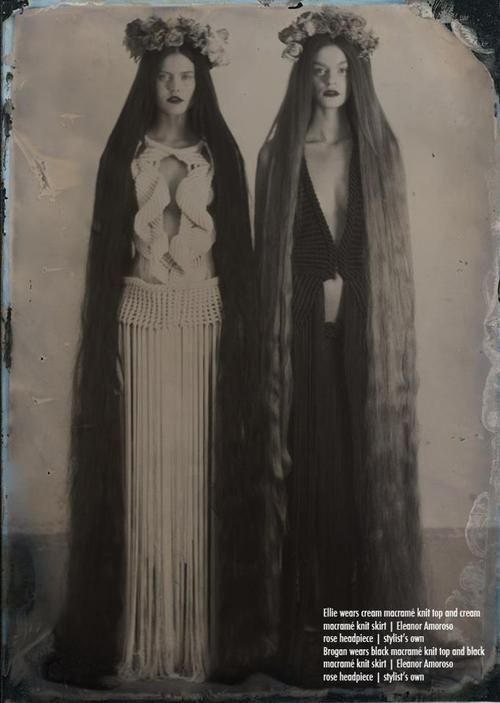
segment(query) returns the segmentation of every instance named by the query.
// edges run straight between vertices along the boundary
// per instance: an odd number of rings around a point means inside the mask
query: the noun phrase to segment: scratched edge
[[[0,297],[1,301],[2,345],[1,362],[1,444],[0,475],[2,559],[1,575],[2,587],[2,626],[1,630],[2,656],[2,670],[8,662],[8,611],[6,605],[8,556],[7,558],[8,506],[7,501],[10,482],[10,470],[8,452],[9,422],[9,391],[11,355],[11,314],[9,276],[10,250],[8,231],[10,211],[10,192],[9,169],[11,145],[10,136],[12,125],[10,108],[12,67],[10,63],[12,54],[14,17],[9,17],[2,25],[2,122],[1,142],[2,146],[2,185],[0,210],[2,223],[2,260]]]
[[[490,364],[484,383],[481,421],[484,428],[491,438],[491,465],[488,490],[488,513],[485,524],[481,525],[487,535],[484,558],[485,572],[484,599],[494,604],[494,625],[491,632],[494,641],[488,641],[492,651],[484,659],[482,680],[463,684],[459,692],[458,700],[476,700],[499,701],[500,696],[500,451],[498,436],[500,425],[500,340],[500,288],[499,277],[500,267],[500,153],[500,32],[497,28],[493,41],[489,29],[494,24],[495,12],[494,4],[489,0],[480,5],[480,12],[474,12],[475,0],[444,0],[443,4],[452,17],[473,30],[479,39],[488,37],[494,51],[493,59],[489,66],[478,54],[473,52],[476,59],[483,63],[491,78],[493,103],[493,133],[494,139],[492,159],[489,171],[485,176],[492,241],[493,264],[483,278],[483,292],[485,300],[485,315],[483,323],[482,349]],[[483,629],[485,645],[490,633]],[[497,8],[495,17],[500,18],[500,12]]]
[[[0,485],[2,505],[2,540],[5,545],[8,532],[7,494],[3,489],[9,485],[10,468],[8,450],[9,426],[10,312],[10,292],[9,269],[10,261],[9,226],[10,164],[12,152],[10,140],[13,120],[10,124],[7,115],[2,122],[2,143],[3,149],[2,170],[3,187],[2,198],[2,281],[1,289],[3,342],[8,342],[7,353],[3,353],[1,359],[2,390],[1,395],[1,458]],[[490,518],[493,522],[495,535],[500,527],[500,506],[497,493],[500,476],[500,454],[495,435],[499,423],[500,389],[495,390],[495,408],[487,407],[489,385],[495,384],[496,374],[500,371],[498,360],[500,353],[500,337],[497,333],[492,343],[492,331],[498,328],[499,308],[497,295],[498,273],[498,261],[500,257],[500,220],[492,221],[492,233],[496,258],[494,267],[487,275],[485,282],[486,297],[490,302],[484,323],[484,333],[483,346],[492,365],[484,388],[483,417],[487,418],[489,413],[494,413],[496,420],[493,429],[483,420],[484,427],[492,434],[492,465],[490,477]],[[493,669],[485,675],[479,684],[467,683],[454,689],[455,695],[450,690],[447,697],[440,700],[498,700],[500,676],[498,670],[500,651],[498,644],[500,631],[500,541],[497,536],[497,542],[494,546],[496,556],[494,579],[496,610],[496,625],[495,638],[496,652]],[[38,9],[62,6],[172,6],[251,5],[247,0],[177,0],[173,2],[148,0],[102,0],[96,3],[85,0],[30,0],[28,8]],[[299,700],[298,693],[301,701],[318,701],[321,695],[324,701],[367,700],[388,700],[381,690],[371,697],[366,691],[340,692],[332,691],[304,691],[299,692],[286,691],[278,694],[236,694],[237,701],[250,701],[258,698],[274,703],[285,703]],[[2,27],[3,52],[2,69],[3,108],[10,103],[12,83],[11,76],[15,67],[5,60],[11,57],[14,33],[14,19],[18,12],[14,9],[11,16],[4,21]],[[325,0],[305,4],[363,5],[408,4],[406,0]],[[496,149],[494,170],[497,180],[500,175],[500,143],[498,137],[500,122],[499,95],[496,91]],[[2,618],[2,651],[6,652],[8,626],[6,608]],[[427,694],[406,696],[406,700],[437,700],[430,689]],[[500,214],[500,191],[497,187],[497,193],[492,193],[494,213]],[[271,0],[274,6],[294,5],[286,0]],[[214,700],[214,696],[209,694],[197,700]],[[220,699],[230,700],[224,693]],[[496,307],[490,304],[497,297]],[[27,3],[19,0],[20,6]],[[87,700],[98,700],[93,696]],[[86,700],[83,693],[80,700]],[[2,576],[5,568],[2,564]],[[171,703],[176,699],[170,698]]]
[[[216,6],[227,5],[266,6],[266,2],[258,0],[225,0],[140,0],[29,0],[28,9],[52,8],[62,6],[83,6],[88,5],[96,7],[119,6],[169,7],[184,6]],[[304,5],[332,5],[336,6],[373,5],[405,5],[407,0],[338,0],[334,2],[330,0],[314,0],[310,2],[305,0]],[[270,0],[269,6],[275,6],[295,8],[299,4],[292,0]]]
[[[500,700],[500,531],[500,444],[497,439],[500,426],[500,385],[497,381],[500,371],[500,295],[499,278],[500,246],[500,62],[500,32],[497,25],[496,50],[492,79],[495,97],[495,109],[494,118],[495,132],[494,155],[491,179],[488,183],[490,190],[490,212],[492,233],[493,265],[485,278],[484,287],[487,305],[484,323],[483,349],[491,365],[485,383],[483,394],[483,425],[491,434],[491,466],[489,492],[490,504],[489,508],[488,535],[493,534],[493,544],[488,545],[486,559],[491,560],[492,566],[486,577],[492,579],[488,587],[494,591],[496,605],[493,650],[490,665],[490,670],[480,684],[478,693],[484,698],[496,691],[496,699]],[[484,7],[483,14],[483,22],[488,22],[487,14]],[[490,417],[494,417],[493,422],[488,421]],[[493,399],[493,407],[489,406]]]

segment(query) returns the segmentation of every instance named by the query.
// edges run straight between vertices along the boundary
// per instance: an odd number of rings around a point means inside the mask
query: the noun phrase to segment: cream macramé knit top
[[[164,284],[175,287],[206,280],[215,276],[211,249],[215,241],[214,223],[207,209],[213,198],[212,182],[213,168],[207,145],[202,141],[193,146],[180,148],[171,147],[145,136],[145,147],[138,152],[131,165],[138,205],[134,226],[134,238],[135,252],[134,275],[146,282]],[[177,186],[176,192],[172,194],[166,178],[159,168],[161,161],[172,156],[187,167],[187,173]],[[179,230],[173,234],[164,231],[164,211],[170,204],[173,197],[180,212]]]

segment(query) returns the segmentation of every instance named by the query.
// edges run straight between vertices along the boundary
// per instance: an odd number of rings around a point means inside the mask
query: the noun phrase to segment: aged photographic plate
[[[239,680],[188,681],[181,677],[139,676],[113,680],[107,689],[47,680],[45,667],[53,645],[53,633],[64,607],[70,513],[68,482],[74,366],[81,333],[81,308],[86,288],[86,267],[99,161],[139,68],[122,45],[126,24],[155,15],[166,20],[180,15],[228,32],[228,65],[215,66],[210,72],[221,112],[239,148],[246,169],[250,218],[261,201],[255,187],[258,156],[284,98],[293,62],[283,57],[278,32],[316,4],[236,3],[32,3],[13,12],[3,25],[4,147],[3,328],[2,407],[3,668],[5,700],[247,700],[261,697],[272,700],[322,700],[331,690],[341,697],[385,700],[408,695],[408,700],[478,700],[497,663],[498,595],[497,317],[498,157],[494,52],[457,14],[426,2],[337,3],[341,10],[357,13],[380,39],[371,61],[375,91],[400,147],[405,172],[413,275],[416,336],[419,528],[426,599],[414,604],[423,613],[418,622],[452,623],[452,628],[432,631],[424,645],[440,648],[433,658],[452,663],[410,680],[420,669],[397,665],[389,648],[358,667],[365,654],[357,649],[355,671],[375,674],[368,684],[352,678],[339,687],[339,677],[316,687],[284,680],[269,666],[256,667]],[[320,675],[339,671],[324,663],[343,655],[324,651],[341,645],[323,638],[333,632],[324,627],[310,637]],[[348,622],[369,622],[370,646],[400,646],[377,637],[373,618],[360,613]],[[85,497],[87,514],[89,522],[98,508]],[[157,545],[159,538],[154,525],[145,543]],[[378,500],[377,512],[390,514],[391,505]],[[331,559],[342,572],[343,557],[333,553]],[[415,635],[413,629],[398,630],[380,631]],[[176,529],[185,530],[183,509]],[[318,601],[318,611],[336,604]],[[407,677],[383,678],[395,670]],[[418,638],[407,646],[424,646]]]

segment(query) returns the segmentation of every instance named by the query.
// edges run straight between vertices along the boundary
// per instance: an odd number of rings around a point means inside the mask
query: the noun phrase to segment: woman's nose
[[[177,92],[179,88],[179,82],[177,78],[176,77],[172,77],[169,82],[168,87],[170,92]]]

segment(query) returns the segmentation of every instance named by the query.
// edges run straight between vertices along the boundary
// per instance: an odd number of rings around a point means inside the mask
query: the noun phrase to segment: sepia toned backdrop
[[[129,89],[136,67],[121,45],[126,22],[150,14],[149,8],[111,7],[60,7],[42,10],[29,9],[16,18],[13,91],[14,115],[11,172],[10,232],[13,341],[10,392],[9,470],[6,478],[8,493],[8,522],[10,531],[37,535],[64,534],[66,519],[66,481],[72,368],[79,332],[79,315],[97,162]],[[483,321],[486,311],[484,280],[492,261],[491,208],[488,195],[494,144],[492,83],[483,65],[438,23],[414,16],[405,6],[357,7],[381,39],[373,58],[374,77],[380,100],[401,144],[406,167],[415,274],[420,385],[418,411],[420,430],[420,493],[424,528],[431,531],[450,530],[459,536],[454,557],[436,545],[427,565],[428,577],[436,585],[449,568],[453,584],[471,557],[462,534],[476,497],[488,489],[491,466],[491,438],[481,425],[482,393],[489,365],[482,351]],[[230,30],[231,65],[212,70],[221,108],[245,158],[251,198],[257,154],[284,94],[290,63],[281,59],[277,31],[291,21],[291,9],[240,6],[198,10],[206,22]],[[447,593],[447,586],[436,587],[441,600]]]

